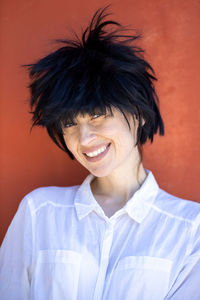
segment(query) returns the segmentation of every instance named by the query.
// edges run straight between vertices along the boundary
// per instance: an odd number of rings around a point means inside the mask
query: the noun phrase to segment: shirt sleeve
[[[25,300],[29,299],[30,282],[31,264],[32,240],[32,226],[31,215],[27,198],[25,197],[21,202],[17,211],[9,227],[0,249],[0,300]]]
[[[198,222],[194,225],[192,237],[192,241],[189,245],[189,254],[186,258],[182,267],[176,279],[165,300],[178,300],[182,299],[187,300],[200,300],[200,231],[199,220]]]

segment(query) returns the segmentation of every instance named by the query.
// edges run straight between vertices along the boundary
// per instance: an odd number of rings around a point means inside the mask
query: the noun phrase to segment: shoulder
[[[155,208],[157,208],[161,212],[170,216],[173,218],[185,221],[191,223],[196,222],[197,219],[199,219],[200,213],[200,203],[193,201],[181,198],[171,194],[159,188],[159,190],[156,199],[154,203]]]
[[[77,185],[73,185],[75,186],[63,187],[54,186],[40,187],[35,189],[29,193],[24,197],[23,202],[25,202],[30,206],[31,210],[37,210],[41,207],[48,206],[48,205],[59,206],[73,206],[74,204],[74,198],[77,190],[79,186]]]

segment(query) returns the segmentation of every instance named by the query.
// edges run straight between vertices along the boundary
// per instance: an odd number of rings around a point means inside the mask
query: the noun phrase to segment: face
[[[117,171],[126,171],[126,167],[127,167],[138,161],[138,149],[135,145],[136,141],[137,123],[137,119],[134,126],[133,118],[130,114],[126,114],[128,120],[131,128],[131,131],[122,113],[115,108],[112,108],[113,115],[112,116],[108,110],[106,115],[83,115],[85,116],[78,115],[74,123],[66,124],[63,129],[65,142],[68,148],[72,153],[78,162],[86,168],[89,172],[98,177],[102,177],[107,176]]]

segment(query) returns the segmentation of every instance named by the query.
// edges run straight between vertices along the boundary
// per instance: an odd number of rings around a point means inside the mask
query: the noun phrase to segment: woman
[[[77,159],[90,173],[80,186],[64,187],[45,187],[34,190],[23,199],[5,237],[0,254],[0,299],[7,300],[17,299],[94,300],[125,300],[200,299],[199,277],[200,269],[200,207],[198,203],[177,198],[160,189],[151,171],[144,168],[142,162],[142,146],[149,138],[152,143],[154,135],[159,130],[160,135],[164,135],[164,124],[158,108],[158,99],[153,86],[154,76],[152,66],[141,56],[142,50],[130,44],[139,36],[122,35],[123,28],[118,22],[104,20],[106,16],[104,9],[96,12],[89,26],[83,33],[82,40],[64,40],[65,46],[43,58],[34,64],[28,65],[32,81],[30,85],[33,125],[45,126],[53,141],[73,159]],[[118,30],[106,32],[107,25],[115,25]]]

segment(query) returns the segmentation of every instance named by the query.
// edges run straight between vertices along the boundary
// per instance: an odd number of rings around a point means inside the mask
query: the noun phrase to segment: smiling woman
[[[31,81],[29,86],[31,94],[30,101],[33,117],[33,126],[44,126],[55,144],[86,168],[90,173],[80,186],[62,187],[42,187],[34,190],[24,197],[4,239],[0,252],[0,300],[20,299],[55,300],[74,300],[165,300],[200,300],[199,278],[200,268],[200,205],[194,202],[178,198],[160,189],[156,180],[151,171],[143,167],[142,156],[142,147],[149,139],[152,143],[155,134],[164,135],[164,126],[159,107],[159,102],[153,83],[156,79],[153,69],[142,55],[143,50],[135,44],[140,36],[122,34],[125,30],[118,22],[105,20],[107,8],[96,11],[90,24],[83,33],[81,41],[77,36],[75,40],[59,40],[64,46],[40,59],[34,64],[27,65]],[[110,25],[117,29],[111,31],[107,30]]]
[[[130,166],[130,175],[138,164],[139,158],[139,152],[136,143],[136,137],[137,127],[135,126],[137,122],[133,122],[133,118],[130,113],[126,113],[126,119],[120,110],[113,107],[104,114],[87,115],[81,116],[77,115],[75,123],[68,123],[63,127],[64,139],[67,147],[78,161],[95,176],[100,177],[111,176],[118,173],[122,175],[116,177],[114,182],[118,184],[116,180],[128,171],[127,167]],[[143,168],[141,167],[139,172],[143,172],[143,177],[145,173]]]

